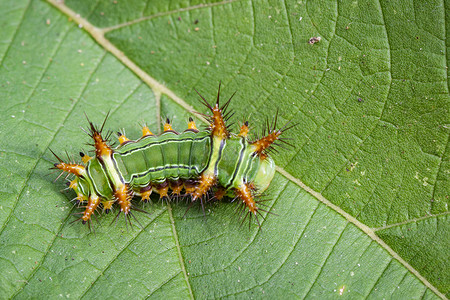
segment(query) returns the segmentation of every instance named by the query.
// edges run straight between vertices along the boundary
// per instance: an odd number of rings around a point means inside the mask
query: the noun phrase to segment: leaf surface
[[[445,298],[450,294],[448,213],[449,193],[449,100],[447,70],[449,6],[448,2],[374,1],[344,2],[250,1],[174,1],[168,2],[67,0],[63,3],[19,0],[0,2],[2,30],[0,34],[0,137],[3,142],[0,149],[0,294],[5,298],[55,297],[180,298],[248,297],[319,298],[344,296],[350,298]],[[114,131],[125,128],[128,137],[139,137],[143,121],[156,133],[163,119],[170,117],[176,130],[184,130],[192,109],[205,113],[194,88],[212,102],[221,80],[223,100],[238,91],[230,106],[235,112],[234,121],[249,120],[254,133],[279,110],[279,125],[290,121],[298,125],[286,133],[295,147],[273,154],[279,169],[268,191],[268,209],[279,216],[266,215],[261,228],[241,226],[233,202],[209,206],[205,218],[200,209],[181,203],[163,204],[156,200],[144,207],[151,215],[136,215],[143,228],[126,228],[122,219],[110,226],[116,214],[100,215],[93,234],[71,216],[82,209],[72,206],[73,192],[59,192],[64,186],[48,169],[55,161],[48,148],[60,154],[76,155],[80,150],[90,150],[87,136],[79,127],[86,127],[85,114],[98,125],[110,113],[105,127]],[[310,37],[321,37],[318,43],[308,44]]]

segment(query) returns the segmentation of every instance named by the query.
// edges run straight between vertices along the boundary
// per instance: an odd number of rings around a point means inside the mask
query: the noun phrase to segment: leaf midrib
[[[171,226],[175,243],[177,250],[178,257],[180,262],[180,266],[184,276],[191,299],[194,299],[193,292],[190,284],[188,275],[186,269],[185,263],[182,254],[177,231],[175,225],[172,208],[170,204],[170,203],[167,204],[170,221]]]

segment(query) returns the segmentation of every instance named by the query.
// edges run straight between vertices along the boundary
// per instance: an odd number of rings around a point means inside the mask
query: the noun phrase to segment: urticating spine
[[[260,208],[255,198],[267,188],[274,175],[275,165],[267,153],[277,140],[284,141],[280,137],[283,130],[276,130],[276,116],[272,125],[268,125],[268,134],[252,142],[248,140],[248,121],[242,125],[239,134],[230,133],[224,119],[227,115],[225,112],[232,97],[223,105],[219,104],[220,85],[216,103],[213,107],[199,93],[203,103],[211,112],[206,116],[210,123],[206,130],[199,131],[191,117],[188,124],[188,129],[181,133],[174,131],[168,118],[164,126],[164,132],[158,136],[153,134],[146,125],[142,130],[142,137],[135,141],[130,140],[122,133],[118,132],[120,145],[113,150],[102,136],[103,125],[99,129],[90,122],[90,136],[94,142],[95,154],[94,158],[80,152],[84,164],[66,163],[57,156],[59,163],[55,163],[55,168],[76,175],[69,185],[77,194],[76,201],[85,205],[85,211],[79,219],[84,223],[90,224],[91,217],[100,206],[107,214],[115,204],[120,208],[117,216],[123,213],[129,221],[133,210],[143,211],[132,205],[132,198],[139,195],[144,202],[149,201],[152,192],[157,192],[160,198],[170,199],[189,195],[192,202],[200,201],[203,209],[205,201],[210,199],[221,200],[224,195],[239,199],[245,218],[254,216],[259,224],[258,215],[264,210]]]

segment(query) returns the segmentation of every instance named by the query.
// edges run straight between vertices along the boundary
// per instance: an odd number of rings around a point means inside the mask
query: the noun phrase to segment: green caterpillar
[[[90,226],[90,221],[98,206],[108,213],[116,203],[120,208],[117,218],[123,212],[129,222],[132,210],[143,211],[132,205],[131,201],[134,196],[139,196],[146,203],[154,190],[162,197],[181,196],[184,188],[185,195],[190,195],[192,202],[200,201],[204,209],[204,199],[212,193],[219,200],[226,196],[238,199],[246,213],[245,218],[255,216],[259,225],[258,215],[261,209],[255,199],[259,195],[268,187],[275,173],[275,165],[273,159],[267,153],[276,141],[284,141],[280,136],[285,129],[276,129],[276,116],[272,126],[267,125],[268,134],[252,142],[248,138],[248,122],[243,123],[239,134],[230,133],[225,123],[224,114],[233,96],[222,106],[219,105],[220,85],[216,103],[213,107],[199,94],[203,103],[210,111],[211,115],[204,115],[211,122],[207,129],[200,131],[196,128],[194,121],[190,118],[187,130],[181,133],[174,131],[168,119],[164,127],[164,132],[158,136],[152,134],[148,127],[144,125],[142,138],[132,141],[119,132],[120,145],[114,149],[109,146],[107,140],[102,137],[102,132],[105,122],[99,130],[90,122],[90,136],[94,139],[95,154],[94,158],[80,152],[84,164],[66,163],[51,151],[59,161],[54,168],[67,172],[77,176],[69,185],[77,194],[76,202],[87,205],[79,220]],[[170,187],[172,195],[167,194]]]

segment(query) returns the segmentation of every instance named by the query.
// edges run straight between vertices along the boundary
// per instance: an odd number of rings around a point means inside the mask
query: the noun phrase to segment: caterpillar
[[[216,102],[213,106],[198,92],[202,102],[209,110],[208,114],[200,114],[208,120],[209,126],[203,130],[198,130],[193,119],[189,117],[188,128],[180,134],[172,128],[169,118],[165,122],[163,132],[159,135],[153,134],[145,124],[142,130],[142,137],[134,141],[129,139],[123,133],[118,132],[119,145],[113,149],[109,144],[110,131],[105,139],[102,134],[107,117],[100,128],[88,120],[89,126],[88,136],[92,137],[95,155],[92,157],[85,153],[79,152],[83,163],[65,162],[51,150],[58,161],[52,169],[64,171],[56,179],[66,172],[76,177],[67,184],[76,192],[76,202],[85,208],[78,220],[91,227],[91,218],[100,207],[105,213],[109,213],[114,206],[120,207],[115,219],[123,212],[126,222],[132,223],[130,216],[137,220],[132,211],[147,212],[132,204],[132,197],[139,196],[144,203],[150,201],[150,195],[154,192],[158,193],[160,198],[169,200],[185,195],[190,196],[191,203],[200,201],[204,212],[204,203],[209,200],[220,200],[226,196],[240,203],[241,215],[245,213],[243,221],[249,216],[249,227],[253,216],[260,227],[258,216],[263,217],[260,211],[269,212],[260,207],[258,198],[268,187],[274,176],[275,164],[269,153],[279,140],[289,145],[280,135],[288,129],[286,125],[281,129],[276,129],[277,114],[270,125],[268,120],[262,136],[251,141],[248,136],[249,130],[248,120],[243,123],[238,134],[231,133],[226,122],[232,115],[226,111],[234,94],[222,106],[220,102],[220,84]]]

